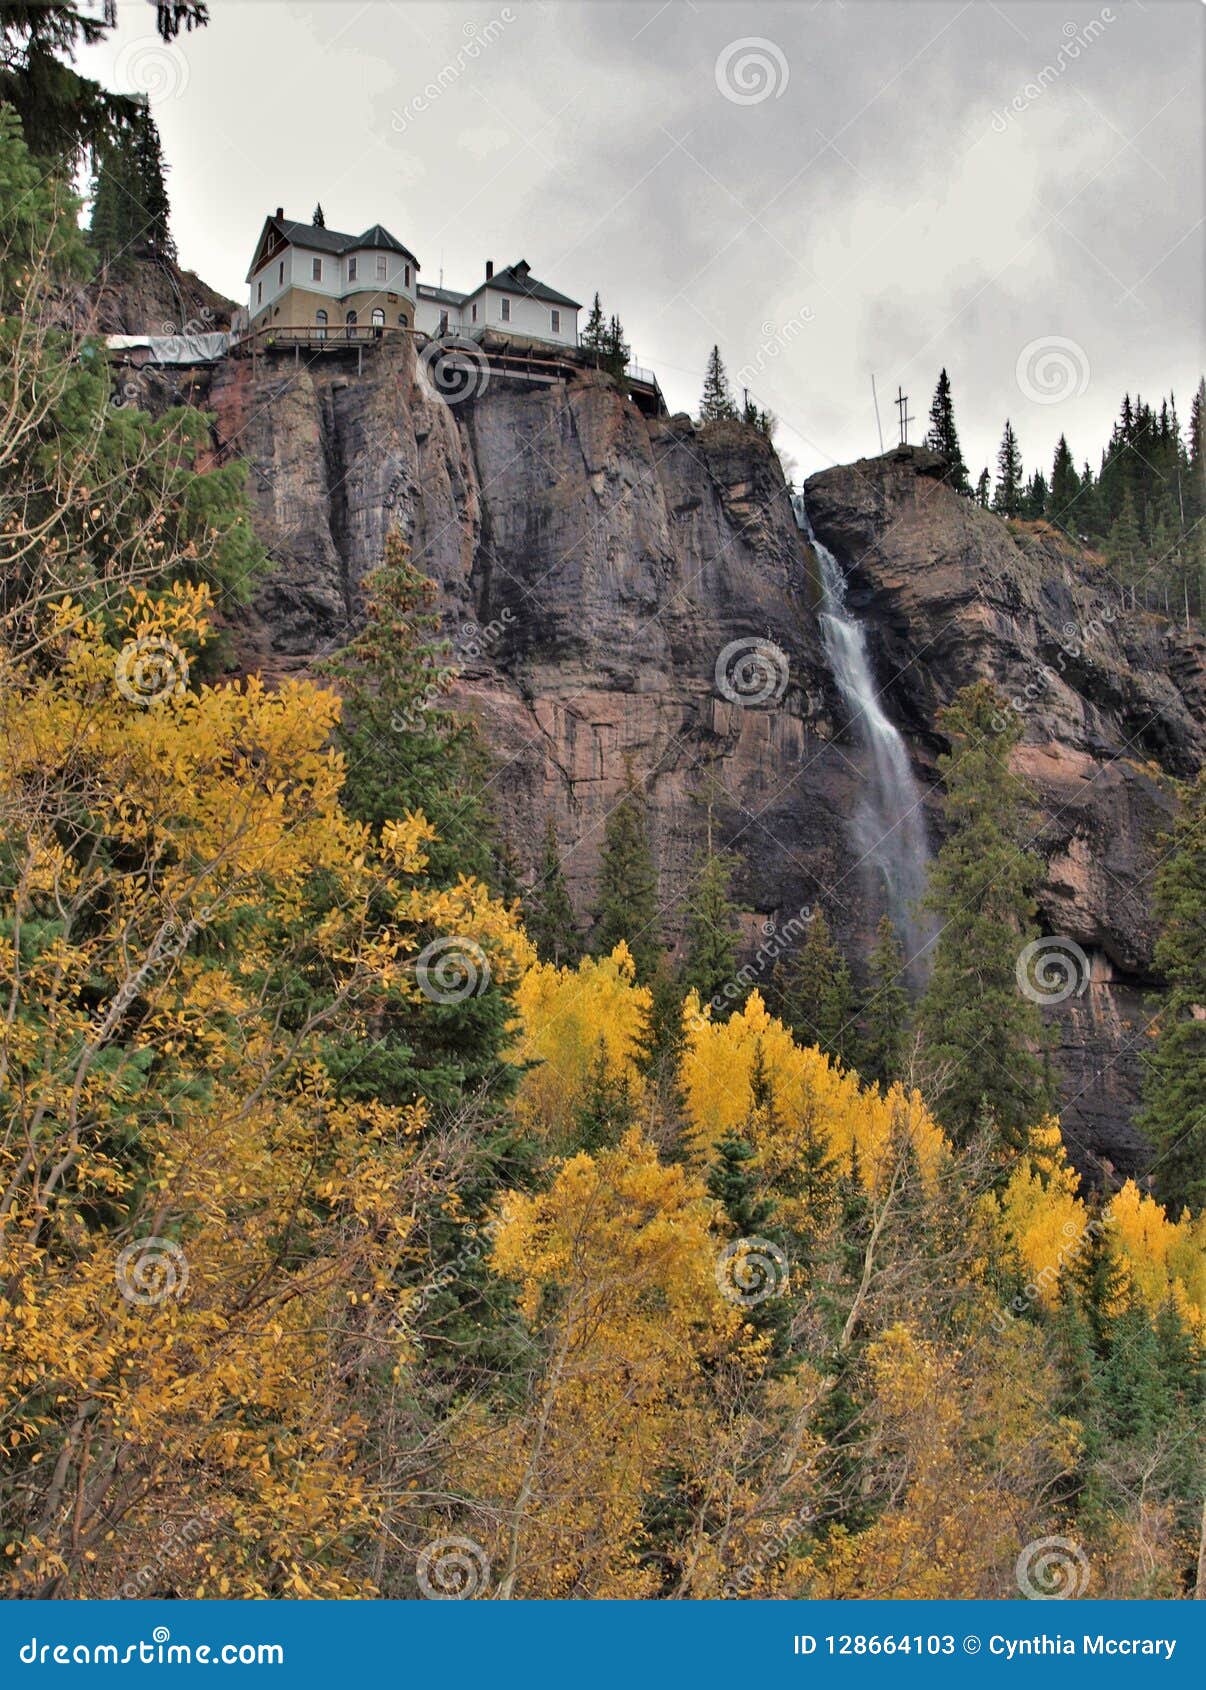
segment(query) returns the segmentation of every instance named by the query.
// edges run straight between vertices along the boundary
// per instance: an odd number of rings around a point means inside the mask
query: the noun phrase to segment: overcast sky
[[[355,232],[379,220],[419,255],[423,280],[468,289],[491,257],[500,265],[524,257],[555,288],[619,313],[639,361],[656,369],[672,409],[696,409],[706,354],[717,341],[733,378],[780,417],[779,443],[805,473],[879,450],[870,378],[877,375],[885,444],[898,438],[892,398],[903,383],[920,437],[938,368],[948,366],[971,473],[993,460],[1006,414],[1018,429],[1027,468],[1048,465],[1059,432],[1095,463],[1124,388],[1155,396],[1174,387],[1184,420],[1203,362],[1203,34],[1202,0],[800,0],[787,4],[695,0],[525,0],[480,4],[425,0],[212,0],[209,28],[164,47],[145,0],[124,0],[117,33],[83,62],[113,86],[150,92],[171,170],[174,227],[183,263],[243,303],[245,270],[264,215],[278,206],[304,220],[321,200],[329,226]]]

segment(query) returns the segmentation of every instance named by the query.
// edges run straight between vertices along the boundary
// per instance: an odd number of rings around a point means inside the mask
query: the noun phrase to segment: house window
[[[557,309],[552,309],[550,314],[551,316],[551,332],[558,335],[561,331],[561,312]]]
[[[350,258],[348,264],[348,281],[355,281],[357,277],[358,262],[356,258]]]
[[[262,295],[263,283],[261,281],[257,283],[257,304],[262,303]]]
[[[438,332],[440,336],[446,336],[449,330],[449,314],[447,310],[441,310],[439,320],[439,327]]]
[[[350,340],[356,337],[357,314],[354,309],[347,311],[345,319],[346,331],[346,337]]]
[[[375,334],[379,339],[384,328],[385,318],[385,314],[383,309],[379,308],[374,308],[371,314],[371,323]]]
[[[478,320],[478,306],[476,302],[472,306],[472,321],[475,325]]]
[[[511,319],[511,301],[505,297],[501,301],[501,320],[508,323]]]
[[[312,258],[312,281],[322,281],[322,260],[319,258]]]
[[[328,315],[327,311],[323,309],[319,309],[316,314],[317,334],[317,338],[321,340],[325,340],[327,335]]]
[[[399,314],[399,325],[404,328],[409,327],[409,320],[405,312]]]
[[[285,277],[285,266],[284,261],[280,261],[278,268],[278,284],[283,285]]]
[[[408,263],[404,268],[404,285],[409,288],[411,284],[411,273],[410,266]]]
[[[376,258],[376,279],[384,282],[387,278],[387,259],[381,255]]]

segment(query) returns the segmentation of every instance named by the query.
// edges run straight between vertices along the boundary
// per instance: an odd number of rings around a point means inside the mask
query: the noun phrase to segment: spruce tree
[[[585,1087],[574,1111],[574,1148],[593,1152],[616,1145],[636,1120],[636,1109],[627,1068],[614,1075],[611,1071],[605,1038],[600,1035]]]
[[[1138,1122],[1154,1146],[1153,1171],[1158,1191],[1174,1215],[1183,1204],[1200,1213],[1206,1204],[1206,977],[1206,773],[1200,773],[1192,787],[1183,788],[1181,805],[1171,836],[1171,851],[1164,858],[1155,876],[1155,913],[1160,926],[1154,958],[1168,985],[1157,1010],[1155,1047],[1144,1063],[1144,1109]]]
[[[1022,460],[1017,440],[1010,421],[1006,421],[997,461],[997,483],[993,501],[993,509],[1003,516],[1014,517],[1020,514],[1022,501]]]
[[[174,258],[175,250],[170,231],[170,210],[158,128],[145,104],[134,121],[98,150],[98,161],[92,187],[93,207],[90,228],[91,243],[108,263],[139,256]]]
[[[871,954],[869,968],[869,992],[864,1011],[862,1076],[869,1082],[888,1086],[902,1078],[910,1040],[910,997],[905,985],[905,958],[894,924],[885,914],[878,923],[876,944]]]
[[[1047,511],[1051,521],[1070,533],[1074,533],[1079,519],[1077,504],[1081,491],[1081,483],[1065,437],[1061,434],[1055,450],[1049,491],[1047,501]]]
[[[562,866],[555,823],[551,813],[546,818],[543,847],[534,882],[522,899],[525,928],[541,961],[561,967],[574,967],[581,958],[583,949],[576,918]]]
[[[989,470],[985,466],[978,477],[974,496],[977,504],[981,507],[986,509],[990,507],[991,499],[991,479]]]
[[[582,332],[580,343],[587,350],[601,356],[605,347],[607,327],[599,293],[596,291],[586,324]]]
[[[625,339],[623,328],[619,317],[613,314],[609,320],[602,342],[601,367],[617,379],[624,377],[631,354],[630,348]]]
[[[724,420],[734,420],[739,416],[729,388],[727,375],[718,347],[714,345],[709,357],[700,405],[700,421],[704,424]]]
[[[856,1067],[854,1056],[856,1041],[854,1022],[855,999],[849,966],[832,936],[822,908],[815,907],[810,917],[803,942],[791,960],[777,966],[775,975],[780,1007],[799,1044],[817,1047],[833,1061]]]
[[[930,980],[919,1007],[923,1065],[931,1101],[939,1118],[958,1143],[971,1139],[986,1101],[1003,1142],[1018,1147],[1051,1102],[1047,1066],[1041,1055],[1043,1029],[1037,1005],[1021,989],[1015,972],[1022,949],[1035,936],[1036,892],[1041,883],[1042,861],[1022,844],[1031,808],[1028,790],[1010,771],[1010,756],[1020,737],[1021,724],[987,682],[978,682],[962,690],[938,718],[952,749],[938,760],[944,783],[946,838],[932,865],[926,904],[939,925]]]
[[[316,228],[325,228],[325,215],[320,201],[315,208],[312,217],[312,226]]]
[[[662,951],[657,876],[650,838],[647,806],[629,767],[625,792],[607,818],[598,879],[591,950],[597,956],[606,956],[623,940],[632,954],[639,983],[648,984],[654,976]]]
[[[725,853],[716,853],[705,859],[690,896],[690,906],[686,924],[686,952],[681,976],[683,991],[695,989],[704,1005],[719,996],[735,978],[740,931],[737,921],[738,910],[730,897],[734,860]],[[738,1000],[732,999],[729,1009],[738,1007]]]
[[[944,367],[940,373],[930,409],[928,431],[924,442],[930,449],[942,453],[948,460],[950,468],[945,479],[954,490],[969,495],[971,491],[967,468],[962,453],[955,422],[950,380]]]

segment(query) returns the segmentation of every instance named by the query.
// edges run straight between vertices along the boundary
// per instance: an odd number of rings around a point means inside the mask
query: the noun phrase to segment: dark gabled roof
[[[488,289],[517,294],[554,305],[566,306],[572,309],[582,309],[580,303],[538,281],[530,275],[530,268],[525,260],[521,260],[498,271],[490,278],[484,281],[473,291],[474,295]]]
[[[459,305],[463,304],[467,296],[449,289],[423,284],[418,284],[417,293],[419,297],[443,305]]]
[[[307,250],[338,255],[362,249],[387,250],[397,252],[411,262],[417,271],[420,267],[418,259],[402,243],[379,223],[358,236],[280,217],[270,216],[266,220],[255,250],[257,256],[270,229],[276,230],[287,243]],[[248,274],[248,281],[255,273],[255,256]]]

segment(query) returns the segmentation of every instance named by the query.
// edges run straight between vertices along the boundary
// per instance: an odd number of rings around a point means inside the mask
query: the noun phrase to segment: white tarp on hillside
[[[210,332],[198,334],[183,334],[168,336],[134,335],[108,335],[105,341],[110,350],[120,353],[141,354],[135,361],[164,365],[211,363],[225,356],[231,341],[229,332]]]

